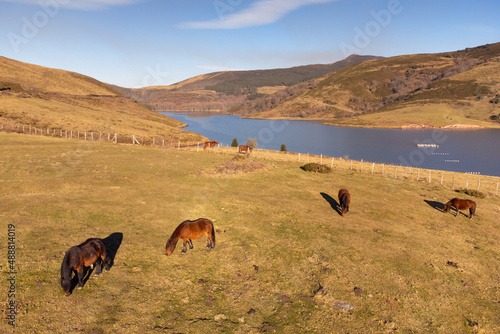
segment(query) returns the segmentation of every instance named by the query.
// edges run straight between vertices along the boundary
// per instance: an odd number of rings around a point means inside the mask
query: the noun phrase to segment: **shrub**
[[[280,151],[283,152],[287,152],[287,149],[285,144],[282,144],[280,148]]]
[[[329,167],[318,163],[309,163],[305,165],[300,167],[302,170],[310,172],[323,173],[329,173],[333,170]]]
[[[456,190],[456,192],[461,193],[467,194],[467,195],[479,198],[485,198],[486,196],[485,194],[481,192],[476,190],[466,189],[458,189],[460,190]]]
[[[255,139],[248,139],[246,145],[254,149],[257,148],[257,140]]]
[[[237,138],[234,138],[231,144],[231,147],[238,147],[238,143]]]

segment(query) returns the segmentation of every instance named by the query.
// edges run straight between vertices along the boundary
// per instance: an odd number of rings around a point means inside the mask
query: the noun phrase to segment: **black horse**
[[[99,275],[102,271],[103,263],[106,271],[109,271],[110,265],[106,253],[106,249],[102,240],[98,238],[91,238],[79,245],[71,247],[66,253],[62,262],[61,269],[61,285],[67,297],[72,293],[72,286],[71,284],[73,271],[76,271],[78,278],[78,289],[83,288],[84,267],[90,267],[92,270],[96,263],[96,269],[95,276]]]

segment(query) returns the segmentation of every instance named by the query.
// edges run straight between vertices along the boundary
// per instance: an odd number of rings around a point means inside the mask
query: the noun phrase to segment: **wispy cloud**
[[[233,68],[221,66],[210,66],[200,65],[195,67],[198,68],[213,71],[244,71],[244,69]]]
[[[108,8],[114,6],[118,6],[129,5],[142,2],[147,0],[83,0],[54,0],[50,1],[30,0],[0,0],[0,2],[6,2],[23,4],[41,6],[54,6],[62,8],[67,8],[83,10],[96,10]]]
[[[285,16],[290,12],[298,9],[306,5],[332,2],[337,0],[258,0],[250,6],[250,7],[239,12],[227,15],[223,15],[218,19],[208,21],[192,22],[186,22],[179,25],[178,27],[184,29],[237,29],[270,24],[275,22]]]

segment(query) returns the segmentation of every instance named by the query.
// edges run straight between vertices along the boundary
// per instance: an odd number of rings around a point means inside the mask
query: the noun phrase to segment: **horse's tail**
[[[215,246],[216,240],[214,226],[212,222],[211,221],[211,226],[212,242],[212,248],[216,247]]]
[[[349,197],[347,193],[344,193],[342,196],[341,202],[341,206],[347,210],[348,210],[349,204]]]
[[[476,207],[476,203],[473,201],[471,201],[470,216],[471,219],[474,214],[475,216]]]

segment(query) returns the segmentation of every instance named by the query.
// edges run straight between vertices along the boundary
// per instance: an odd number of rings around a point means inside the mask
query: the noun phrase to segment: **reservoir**
[[[213,140],[217,140],[223,146],[230,145],[235,137],[240,144],[246,144],[248,139],[257,139],[259,149],[279,150],[283,143],[289,152],[319,155],[337,158],[341,157],[350,159],[420,168],[452,171],[496,176],[500,176],[500,129],[460,130],[420,129],[385,129],[338,127],[326,125],[313,121],[244,119],[239,116],[201,113],[188,113],[162,112],[160,113],[188,124],[186,130],[200,134]]]

